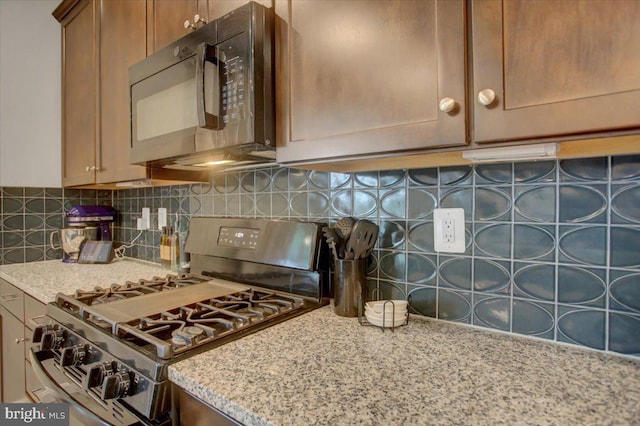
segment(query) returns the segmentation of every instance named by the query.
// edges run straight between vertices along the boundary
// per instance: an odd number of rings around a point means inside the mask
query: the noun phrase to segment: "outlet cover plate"
[[[142,210],[141,220],[142,230],[146,230],[150,229],[150,208],[148,207],[143,207]]]
[[[157,215],[158,213],[158,230],[162,230],[163,227],[167,226],[167,209],[165,208],[158,208]]]
[[[436,252],[457,253],[464,253],[466,244],[464,209],[459,208],[434,209],[434,246]]]

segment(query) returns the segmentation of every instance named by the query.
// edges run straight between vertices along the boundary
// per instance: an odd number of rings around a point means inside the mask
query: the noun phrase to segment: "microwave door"
[[[199,127],[213,130],[220,130],[224,128],[224,121],[222,117],[223,89],[226,83],[224,73],[225,66],[221,59],[216,56],[216,48],[203,42],[198,49],[196,88],[198,116],[198,123]]]
[[[195,149],[194,136],[198,128],[197,103],[194,94],[197,84],[197,55],[193,55],[132,84],[130,88],[131,104],[131,162],[137,164],[149,164],[155,161],[193,153]]]

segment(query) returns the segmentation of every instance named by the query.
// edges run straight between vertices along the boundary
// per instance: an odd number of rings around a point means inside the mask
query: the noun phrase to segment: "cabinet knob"
[[[456,109],[457,105],[456,101],[454,99],[447,97],[440,99],[439,105],[439,109],[443,112],[448,113],[453,111]]]
[[[488,106],[493,103],[496,97],[494,90],[490,89],[484,89],[478,93],[478,102],[484,106]]]
[[[197,15],[194,15],[194,24],[201,24],[203,25],[207,23],[199,14],[195,14]]]
[[[183,24],[184,28],[187,29],[192,29],[192,30],[196,29],[196,26],[189,21],[190,20],[185,20]]]
[[[16,344],[18,344],[31,340],[28,338],[24,337],[22,338],[16,338],[15,341]]]

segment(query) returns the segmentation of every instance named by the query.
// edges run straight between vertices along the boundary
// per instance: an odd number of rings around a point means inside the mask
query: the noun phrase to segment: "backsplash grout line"
[[[607,201],[606,218],[607,231],[606,238],[606,253],[611,254],[611,244],[610,239],[611,231],[611,206],[609,202],[612,198],[611,188],[612,176],[612,164],[611,157],[607,157],[607,186],[606,190],[607,192],[606,197]],[[609,352],[610,340],[609,330],[610,328],[610,315],[608,314],[609,310],[610,294],[610,254],[606,257],[605,280],[605,307],[606,311],[605,318],[605,350]]]
[[[554,319],[555,317],[553,332],[553,337],[554,341],[558,341],[558,330],[557,321],[560,315],[558,307],[559,295],[559,290],[558,285],[559,277],[560,249],[559,245],[560,227],[560,219],[559,215],[560,205],[560,168],[556,166],[554,169],[554,186],[555,192],[554,201],[555,207],[554,216],[556,240],[555,241],[556,248],[554,254],[554,269],[553,273],[554,277]]]

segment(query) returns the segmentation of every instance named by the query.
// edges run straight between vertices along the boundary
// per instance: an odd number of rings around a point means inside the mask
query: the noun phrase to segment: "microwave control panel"
[[[245,109],[247,106],[247,92],[249,89],[249,78],[246,58],[241,52],[248,52],[243,45],[249,41],[245,36],[241,34],[218,45],[218,57],[221,59],[223,79],[221,86],[222,116],[225,125],[239,122],[246,116]]]

